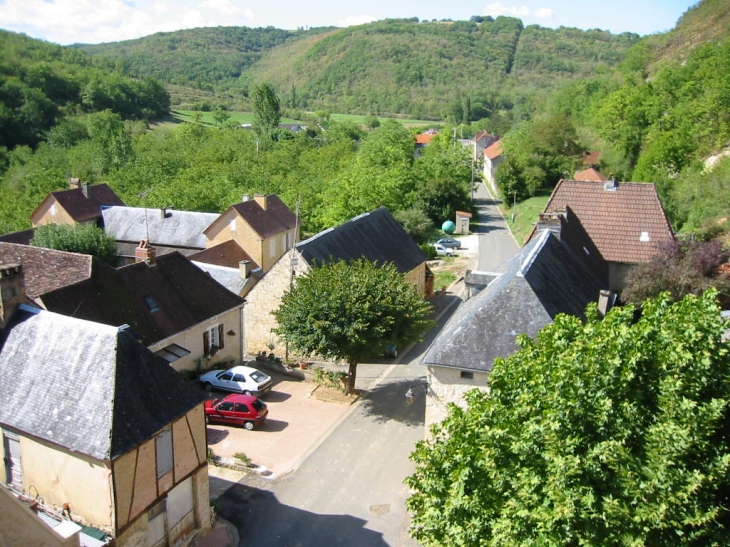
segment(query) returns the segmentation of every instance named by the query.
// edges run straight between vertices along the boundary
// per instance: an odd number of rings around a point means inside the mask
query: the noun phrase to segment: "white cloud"
[[[230,26],[251,24],[255,17],[251,10],[239,8],[228,0],[204,0],[195,7],[190,7],[163,0],[134,3],[124,0],[6,0],[0,3],[0,18],[3,28],[46,39],[55,43],[68,44],[76,42],[93,43],[127,40],[160,32],[207,26]]]
[[[552,9],[548,8],[540,8],[535,11],[534,14],[535,17],[541,19],[547,19],[552,18],[554,12]]]
[[[541,8],[533,11],[527,6],[522,6],[512,5],[510,6],[504,5],[500,2],[496,2],[486,6],[483,11],[484,15],[496,16],[505,15],[517,17],[521,18],[532,17],[543,19],[550,18],[553,16],[553,10],[549,8]]]
[[[355,16],[351,15],[337,21],[337,26],[342,27],[346,27],[359,25],[369,23],[377,20],[377,18],[370,15],[361,15]]]

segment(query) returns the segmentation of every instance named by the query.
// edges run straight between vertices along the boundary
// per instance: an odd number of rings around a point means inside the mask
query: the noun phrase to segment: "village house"
[[[588,249],[572,249],[582,258],[589,260],[595,265],[599,260],[605,262],[606,272],[597,272],[608,279],[608,289],[618,293],[624,288],[626,275],[634,265],[650,261],[661,246],[673,241],[674,235],[653,183],[618,182],[614,180],[595,181],[561,180],[556,186],[537,223],[528,237],[528,241],[538,235],[541,230],[561,217],[566,217],[569,208],[600,254],[600,259],[592,256]]]
[[[297,216],[274,194],[256,194],[252,200],[248,195],[244,195],[242,201],[231,206],[205,229],[204,234],[207,239],[206,247],[211,248],[232,240],[237,242],[254,263],[261,267],[265,274],[279,258],[299,240]]]
[[[193,263],[208,274],[214,279],[233,293],[243,297],[248,293],[263,275],[263,270],[243,248],[234,240],[230,240],[194,254],[187,256]]]
[[[605,311],[614,298],[580,259],[550,231],[544,231],[494,271],[477,275],[485,286],[460,306],[452,316],[424,355],[422,362],[428,369],[428,388],[426,406],[426,432],[432,424],[441,421],[446,417],[448,403],[463,404],[463,393],[475,388],[488,390],[488,381],[495,359],[508,356],[517,350],[516,337],[521,334],[534,337],[561,312],[583,318],[587,306],[600,300]]]
[[[497,169],[504,159],[502,145],[500,140],[497,140],[487,147],[484,151],[484,180],[491,185],[493,192],[497,193],[496,178]]]
[[[100,225],[102,216],[101,212],[103,207],[116,206],[125,206],[124,202],[120,199],[108,185],[104,184],[91,185],[76,178],[70,178],[69,183],[69,189],[49,193],[33,212],[30,217],[32,225],[35,228],[41,225],[50,224],[64,225],[87,224]]]
[[[315,263],[323,264],[341,260],[349,261],[364,258],[379,264],[392,263],[405,278],[413,283],[420,294],[428,295],[426,256],[386,208],[380,208],[354,218],[334,228],[329,229],[295,245],[291,251],[282,257],[248,294],[245,319],[246,341],[246,353],[250,355],[273,352],[285,355],[285,346],[272,331],[277,325],[271,312],[279,308],[283,294],[295,283],[297,277],[308,273]]]
[[[87,545],[113,543],[118,547],[148,545],[191,545],[211,527],[203,397],[180,377],[168,364],[140,344],[129,328],[105,325],[26,306],[23,269],[19,263],[0,267],[2,302],[0,309],[0,387],[5,395],[0,401],[0,431],[7,484],[12,494],[31,498],[35,509],[49,508],[42,514],[58,516],[55,528],[67,546],[76,541],[74,523],[85,526],[84,533],[101,540]],[[3,514],[3,533],[16,537],[46,537],[36,521],[20,514],[18,521],[11,521]],[[18,512],[4,493],[0,498],[0,506]]]

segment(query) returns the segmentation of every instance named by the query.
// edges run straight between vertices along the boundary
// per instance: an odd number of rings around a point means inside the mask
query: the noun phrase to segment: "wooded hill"
[[[227,93],[232,101],[245,101],[251,86],[264,80],[275,84],[285,106],[293,109],[322,110],[343,113],[388,115],[399,114],[422,119],[467,118],[471,120],[487,117],[497,111],[530,110],[548,93],[566,82],[613,68],[640,36],[628,33],[617,35],[598,30],[548,29],[534,25],[525,27],[519,19],[508,17],[474,17],[480,21],[420,22],[416,19],[382,21],[341,29],[317,29],[291,32],[275,29],[205,28],[158,34],[136,40],[99,45],[77,45],[82,51],[109,59],[124,73],[136,77],[154,76],[164,82],[194,86]]]

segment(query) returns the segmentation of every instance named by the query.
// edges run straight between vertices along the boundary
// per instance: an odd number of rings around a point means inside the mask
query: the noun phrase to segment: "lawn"
[[[520,245],[524,244],[525,240],[549,199],[551,191],[547,190],[536,196],[521,202],[516,203],[516,206],[502,202],[500,208],[512,233]]]
[[[195,115],[200,115],[199,122],[205,125],[215,126],[216,124],[212,112],[199,112],[188,110],[172,110],[172,119],[168,123],[192,122]],[[253,114],[245,112],[229,112],[230,116],[227,122],[239,124],[250,124],[253,120]],[[335,114],[331,114],[331,119],[337,121],[349,121],[353,123],[364,125],[366,116],[357,115]],[[439,125],[443,122],[392,118],[406,126],[421,125]],[[286,118],[282,118],[280,123],[291,124],[304,123],[300,120]],[[382,121],[387,118],[378,118]]]

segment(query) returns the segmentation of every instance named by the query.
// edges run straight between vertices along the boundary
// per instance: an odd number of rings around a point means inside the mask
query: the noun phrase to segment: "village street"
[[[235,525],[240,537],[240,545],[303,546],[339,545],[346,546],[414,546],[419,544],[408,537],[408,518],[405,506],[408,491],[402,480],[414,470],[409,458],[416,442],[424,438],[426,367],[420,364],[421,356],[457,307],[461,286],[458,282],[444,295],[439,296],[439,325],[431,331],[423,342],[414,346],[392,366],[363,364],[358,367],[358,389],[363,390],[364,396],[345,411],[317,446],[307,451],[303,460],[289,472],[272,480],[256,475],[248,475],[235,483],[211,476],[211,493],[220,508],[220,515]],[[468,238],[471,249],[464,249],[473,258],[470,268],[491,271],[516,250],[517,245],[484,187],[480,185],[476,198],[480,206],[480,224],[478,233]],[[404,393],[414,386],[415,400],[409,405]]]

